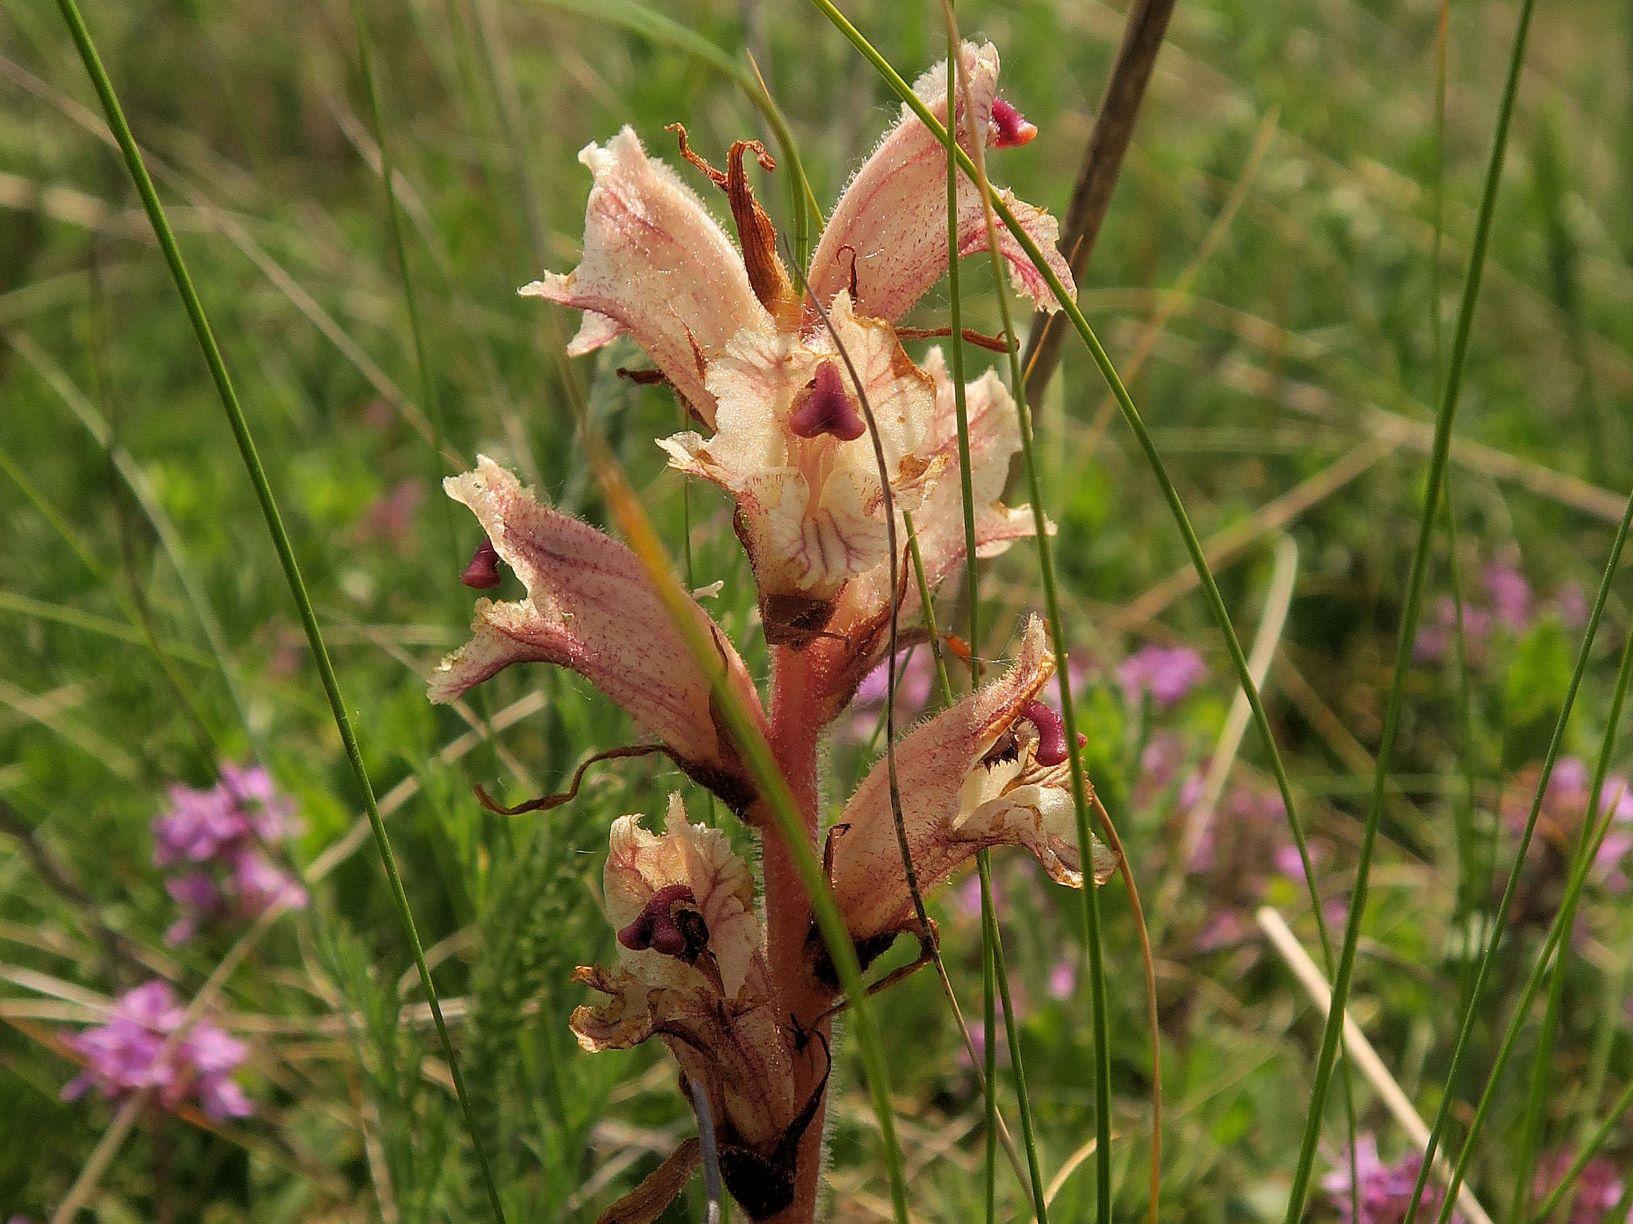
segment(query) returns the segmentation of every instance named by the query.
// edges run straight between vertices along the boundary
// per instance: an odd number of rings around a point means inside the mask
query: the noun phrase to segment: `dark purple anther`
[[[991,120],[996,133],[994,144],[999,148],[1019,147],[1030,143],[1038,134],[1038,128],[1031,123],[1012,105],[1000,97],[992,101]]]
[[[694,938],[689,938],[688,931],[702,923],[688,923],[685,930],[677,920],[673,908],[678,904],[694,905],[695,899],[692,890],[685,884],[672,884],[656,891],[633,921],[616,933],[621,945],[633,951],[652,949],[663,955],[678,957],[688,961],[695,960],[702,947],[701,942],[694,948]]]
[[[471,560],[461,575],[461,581],[465,586],[475,589],[491,589],[500,585],[502,580],[499,570],[499,557],[490,540],[485,535],[483,540],[476,550]]]
[[[1060,715],[1042,701],[1034,699],[1023,705],[1019,717],[1032,723],[1038,733],[1038,742],[1034,757],[1040,765],[1051,767],[1062,763],[1068,758],[1068,752],[1064,726]]]
[[[797,436],[809,439],[828,434],[845,441],[857,440],[866,432],[865,421],[852,403],[837,364],[825,360],[818,368],[812,381],[796,395],[789,423],[790,429]]]

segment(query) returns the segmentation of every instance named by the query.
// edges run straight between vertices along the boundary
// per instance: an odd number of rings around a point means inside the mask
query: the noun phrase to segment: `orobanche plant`
[[[768,706],[728,637],[694,601],[682,626],[629,547],[539,501],[490,458],[445,485],[487,533],[463,580],[477,588],[498,586],[502,561],[526,587],[525,599],[477,604],[473,639],[439,667],[430,697],[446,702],[514,662],[545,662],[574,669],[624,709],[678,766],[762,838],[758,905],[755,875],[719,830],[691,822],[680,795],[669,796],[660,828],[635,813],[614,822],[604,877],[605,908],[620,947],[616,965],[580,967],[576,978],[603,1000],[577,1009],[570,1024],[588,1052],[661,1039],[675,1058],[704,1135],[712,1133],[723,1183],[752,1220],[811,1221],[816,1211],[833,1017],[843,1004],[834,966],[781,832],[718,706],[724,690],[767,739],[864,967],[905,932],[930,945],[911,891],[941,884],[985,847],[1024,845],[1061,885],[1083,886],[1062,721],[1039,697],[1055,666],[1040,620],[1029,618],[1008,671],[893,744],[894,788],[885,761],[875,765],[825,835],[818,828],[818,751],[824,733],[889,650],[891,624],[920,614],[917,591],[892,577],[891,539],[906,540],[904,511],[911,511],[930,589],[961,566],[966,547],[954,389],[938,349],[918,365],[904,352],[896,323],[946,272],[948,252],[946,147],[906,108],[849,184],[797,286],[779,254],[775,230],[747,181],[745,155],[773,168],[757,141],[735,142],[722,172],[692,151],[677,125],[681,156],[726,197],[739,239],[734,245],[697,194],[628,129],[580,154],[593,174],[581,264],[522,290],[585,313],[568,353],[585,354],[627,333],[645,350],[699,427],[660,441],[674,468],[717,484],[732,499],[773,661]],[[986,557],[1033,532],[1032,512],[999,501],[1020,438],[1013,400],[991,371],[966,389],[976,550]],[[993,46],[964,43],[955,133],[963,146],[1024,144],[1036,130],[996,94],[1000,59]],[[689,1140],[608,1217],[650,1221],[680,1191],[701,1158],[699,1140]],[[966,180],[956,196],[959,254],[987,250],[981,194]],[[1067,285],[1053,218],[1003,193]],[[1043,306],[1054,304],[1041,275],[1006,235],[1002,253],[1019,288]],[[916,92],[939,119],[950,109],[944,64],[919,80]],[[1093,879],[1109,876],[1112,856],[1096,845]],[[712,640],[715,675],[688,645]]]

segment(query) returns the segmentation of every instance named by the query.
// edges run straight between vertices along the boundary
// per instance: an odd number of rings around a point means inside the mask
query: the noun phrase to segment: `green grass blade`
[[[1562,962],[1552,974],[1542,1030],[1533,1056],[1528,1097],[1522,1127],[1522,1140],[1508,1220],[1522,1222],[1534,1180],[1534,1161],[1540,1145],[1540,1135],[1550,1082],[1549,1071],[1562,1012],[1566,974]],[[1606,722],[1606,728],[1589,793],[1589,805],[1577,853],[1581,867],[1564,901],[1560,923],[1567,939],[1571,931],[1588,869],[1597,853],[1594,835],[1630,679],[1633,675],[1633,634],[1625,642]],[[1604,832],[1597,839],[1602,844]]]
[[[1100,926],[1098,890],[1093,878],[1093,841],[1089,821],[1089,802],[1068,675],[1069,658],[1047,522],[1043,509],[1043,493],[1017,336],[1011,313],[1009,295],[980,141],[972,141],[974,180],[982,195],[995,294],[1007,348],[1011,390],[1015,403],[1024,468],[1027,476],[1050,635],[1058,666],[1057,677],[1067,744],[1080,859],[1084,872],[1082,895],[1086,947],[1088,952],[1096,1109],[1096,1185],[1097,1219],[1103,1224],[1111,1219],[1111,1091],[1109,1005]],[[991,942],[995,977],[1004,1009],[1037,1219],[1046,1224],[1045,1186],[1041,1174],[998,924],[991,910],[989,874],[983,877],[983,940]],[[949,153],[949,264],[956,265],[956,178],[952,162],[961,151],[956,139],[957,101],[962,101],[968,114],[972,100],[967,80],[954,72],[961,45],[952,0],[942,0],[949,45],[947,112],[949,121],[940,136]],[[966,544],[973,561],[973,505],[965,486]],[[960,453],[968,481],[967,420]]]
[[[1500,901],[1492,919],[1491,932],[1480,959],[1446,1077],[1447,1086],[1431,1132],[1423,1167],[1427,1171],[1455,1098],[1452,1089],[1467,1053],[1480,999],[1501,942],[1501,934],[1517,890],[1524,862],[1569,722],[1633,520],[1633,498],[1630,494],[1621,524],[1617,530],[1567,689],[1545,754],[1532,803]],[[1498,1080],[1506,1065],[1525,1013],[1539,988],[1550,955],[1546,950],[1537,959],[1471,1121],[1453,1173],[1451,1192],[1454,1196],[1482,1130]],[[1550,941],[1555,944],[1568,932],[1592,857],[1592,842],[1586,840],[1563,904],[1552,925]],[[1427,1177],[1421,1170],[1406,1221],[1410,1223]],[[1609,739],[1601,752],[1600,770],[1608,773]],[[1597,806],[1596,796],[1591,804],[1585,840],[1593,828],[1591,813]],[[1439,1217],[1442,1224],[1449,1218],[1451,1196]]]
[[[1591,1160],[1605,1145],[1623,1118],[1633,1106],[1633,1082],[1630,1082],[1608,1112],[1603,1122],[1583,1144],[1577,1156],[1561,1178],[1559,1183],[1530,1217],[1534,1224],[1544,1224],[1556,1211],[1567,1193],[1572,1191],[1578,1178]],[[1614,1212],[1607,1219],[1617,1218]]]
[[[354,777],[361,793],[398,914],[413,953],[417,969],[452,1078],[495,1220],[503,1224],[504,1214],[475,1126],[459,1067],[407,897],[336,675],[266,472],[261,463],[247,419],[153,183],[112,84],[75,0],[59,0],[59,7],[108,120],[190,320],[255,492],[297,609]]]

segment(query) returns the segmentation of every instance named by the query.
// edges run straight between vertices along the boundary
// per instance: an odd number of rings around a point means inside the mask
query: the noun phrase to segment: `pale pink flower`
[[[777,1010],[765,960],[763,928],[755,906],[753,877],[720,831],[689,823],[679,796],[672,796],[663,833],[648,832],[636,816],[624,816],[614,823],[604,879],[606,915],[618,934],[619,958],[616,968],[580,967],[575,979],[608,997],[607,1002],[575,1009],[570,1022],[582,1048],[592,1052],[632,1047],[656,1036],[665,1042],[688,1081],[705,1091],[720,1141],[722,1170],[727,1187],[756,1220],[779,1210],[792,1194],[792,1155],[812,1117],[811,1104],[795,1099],[795,1060],[825,1057],[818,1043],[798,1043]]]
[[[744,812],[754,796],[748,772],[715,715],[710,683],[635,554],[600,531],[538,502],[511,474],[484,456],[475,471],[444,481],[449,496],[470,508],[481,522],[496,553],[520,578],[528,594],[521,601],[498,603],[484,598],[477,603],[473,640],[443,661],[430,682],[431,700],[445,703],[515,662],[548,662],[575,670],[629,712],[641,729],[656,736],[681,769],[714,791],[737,812]],[[697,627],[716,643],[723,675],[748,710],[759,716],[760,701],[741,659],[709,616],[694,601],[689,608]]]
[[[981,850],[1006,843],[1030,850],[1054,881],[1073,888],[1083,886],[1065,747],[1056,716],[1036,699],[1056,667],[1045,645],[1043,625],[1035,616],[1026,627],[1019,656],[1006,674],[916,729],[895,748],[895,761],[907,838],[920,888],[927,893]],[[864,779],[829,837],[830,881],[854,941],[877,953],[908,925],[913,908],[896,834],[885,762],[879,763]],[[1104,881],[1116,866],[1109,851],[1095,843],[1093,869],[1096,882]]]
[[[939,483],[958,487],[955,459],[943,442],[942,401],[952,397],[944,369],[934,359],[922,370],[903,353],[893,325],[946,271],[945,149],[918,117],[905,108],[836,206],[806,274],[812,297],[801,297],[782,262],[771,223],[748,184],[744,156],[752,151],[766,170],[775,164],[754,141],[733,144],[726,171],[715,170],[681,141],[682,155],[726,192],[741,243],[736,249],[696,196],[668,167],[649,158],[631,129],[580,154],[596,178],[587,207],[583,258],[572,274],[548,274],[522,291],[585,311],[584,323],[568,352],[587,353],[626,331],[643,347],[707,432],[679,433],[663,442],[675,467],[721,486],[736,502],[738,528],[754,569],[768,640],[800,646],[828,628],[846,585],[888,563],[884,487],[857,394],[863,394],[876,419],[892,503],[918,514],[924,534],[945,536],[938,546],[962,553],[963,533],[950,530],[958,497],[934,496]],[[984,519],[978,546],[995,551],[1030,529],[1031,515],[996,505],[1015,447],[1007,442],[1014,409],[1000,383],[981,381],[971,395],[999,405],[992,443],[982,438],[977,509]],[[951,107],[961,143],[1024,144],[1029,127],[1010,106],[994,114],[999,63],[991,45],[965,44],[961,55],[975,113],[966,116],[961,98]],[[1071,273],[1057,251],[1054,219],[1005,193],[1003,197],[1069,288]],[[986,249],[986,231],[978,191],[967,181],[960,184],[957,212],[961,256]],[[1021,288],[1047,310],[1057,307],[1045,281],[1006,233],[999,246]],[[922,76],[915,88],[931,112],[944,120],[949,112],[944,66]]]

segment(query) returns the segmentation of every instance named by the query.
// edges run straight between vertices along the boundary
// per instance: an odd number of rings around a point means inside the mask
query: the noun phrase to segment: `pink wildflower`
[[[1131,703],[1137,704],[1147,692],[1158,709],[1167,709],[1185,698],[1207,675],[1207,668],[1199,653],[1188,647],[1168,647],[1152,644],[1142,648],[1118,666],[1117,675]]]
[[[293,805],[278,794],[266,769],[259,767],[241,768],[230,763],[222,765],[220,784],[202,791],[182,786],[171,787],[171,808],[154,821],[156,866],[189,868],[165,881],[167,890],[184,912],[166,933],[170,943],[184,942],[194,937],[205,924],[224,920],[249,921],[275,908],[300,908],[308,902],[304,888],[269,859],[263,847],[281,842],[294,831]]]
[[[94,1087],[107,1099],[118,1100],[141,1091],[151,1091],[165,1108],[174,1110],[191,1101],[215,1122],[250,1115],[254,1107],[231,1075],[245,1059],[247,1047],[210,1022],[201,1020],[184,1029],[185,1012],[167,982],[155,980],[128,992],[115,1001],[108,1021],[69,1038],[67,1043],[86,1059],[83,1072],[63,1087],[62,1098],[73,1101]]]
[[[1412,1151],[1389,1165],[1379,1158],[1375,1137],[1368,1133],[1357,1136],[1355,1148],[1355,1187],[1358,1191],[1359,1216],[1352,1216],[1352,1186],[1349,1160],[1339,1158],[1332,1172],[1323,1179],[1322,1185],[1341,1218],[1349,1224],[1400,1224],[1410,1206],[1413,1186],[1422,1164],[1421,1152]],[[1444,1201],[1442,1188],[1432,1182],[1426,1184],[1418,1200],[1419,1218],[1433,1219]],[[1454,1211],[1450,1219],[1460,1224],[1466,1218]]]

